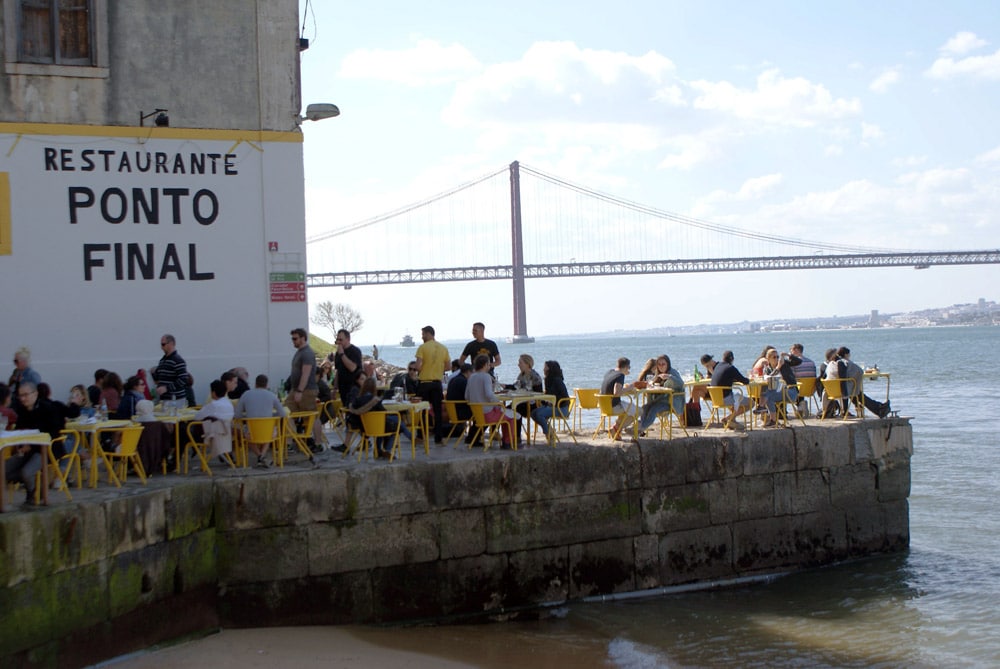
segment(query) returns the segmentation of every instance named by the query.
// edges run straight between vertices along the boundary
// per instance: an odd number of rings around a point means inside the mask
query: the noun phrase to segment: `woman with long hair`
[[[639,425],[640,434],[648,429],[656,419],[658,414],[666,412],[673,412],[683,420],[685,399],[684,394],[684,382],[678,371],[672,367],[669,356],[663,354],[655,359],[656,371],[654,375],[653,386],[663,388],[673,392],[654,395],[655,399],[648,401],[642,409]]]
[[[556,412],[559,417],[568,418],[568,406],[558,406],[559,402],[569,397],[559,362],[552,360],[547,360],[543,366],[544,383],[545,393],[556,397],[556,406],[544,403],[534,409],[531,414],[532,419],[541,426],[544,434],[548,437],[549,421]]]

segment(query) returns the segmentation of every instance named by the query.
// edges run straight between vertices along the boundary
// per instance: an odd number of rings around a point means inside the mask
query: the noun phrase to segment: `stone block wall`
[[[541,449],[443,461],[407,460],[398,464],[235,477],[177,479],[173,487],[109,497],[101,503],[60,504],[40,513],[0,515],[0,650],[7,666],[79,666],[185,634],[220,627],[413,621],[483,615],[502,619],[525,609],[592,596],[796,569],[907,547],[912,432],[907,420],[895,419],[752,432],[745,435],[687,438],[625,446]]]

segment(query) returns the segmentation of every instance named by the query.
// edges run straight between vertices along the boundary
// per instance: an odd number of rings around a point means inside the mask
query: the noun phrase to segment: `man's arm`
[[[294,389],[294,392],[300,396],[307,385],[314,365],[307,364],[303,364],[301,368],[298,384],[298,388]]]

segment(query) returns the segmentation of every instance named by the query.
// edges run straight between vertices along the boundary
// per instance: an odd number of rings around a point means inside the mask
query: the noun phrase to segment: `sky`
[[[955,2],[676,2],[669,0],[480,3],[452,1],[353,3],[330,0],[299,1],[303,35],[311,44],[301,55],[303,104],[332,101],[342,110],[339,118],[303,123],[307,238],[417,202],[518,161],[550,174],[646,206],[727,225],[867,247],[919,250],[1000,249],[1000,3],[962,0]],[[886,268],[527,280],[527,331],[534,336],[818,316],[897,312],[999,298],[997,265],[968,267]],[[310,307],[327,300],[352,305],[366,320],[354,343],[389,345],[431,323],[441,339],[467,339],[472,321],[484,321],[488,336],[499,340],[513,333],[512,288],[508,280],[309,290]],[[310,246],[309,272],[335,271],[318,243]],[[359,248],[366,245],[363,237],[338,237]],[[440,266],[463,265],[443,257]]]

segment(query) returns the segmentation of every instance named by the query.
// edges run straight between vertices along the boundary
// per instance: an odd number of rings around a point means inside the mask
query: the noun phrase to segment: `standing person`
[[[723,386],[724,405],[734,407],[734,412],[724,426],[728,429],[736,429],[743,426],[734,420],[749,408],[749,398],[742,396],[738,398],[733,394],[732,387],[734,381],[749,385],[749,380],[733,365],[734,355],[730,349],[722,354],[722,362],[715,364],[711,379],[711,386]]]
[[[8,383],[12,394],[15,410],[20,403],[18,390],[21,383],[31,383],[36,389],[41,380],[40,375],[30,367],[30,349],[24,345],[15,352],[13,360],[15,367],[10,377]]]
[[[444,427],[442,413],[443,390],[442,385],[442,379],[449,370],[450,366],[450,358],[447,348],[442,344],[436,341],[434,328],[429,325],[421,329],[422,338],[424,343],[417,349],[415,356],[419,383],[419,395],[431,404],[434,420],[435,445],[443,445]]]
[[[277,396],[268,389],[268,376],[261,374],[255,378],[255,387],[242,395],[238,401],[234,413],[234,418],[257,418],[284,417],[286,413]],[[264,459],[266,444],[248,443],[248,449],[257,456],[255,467],[267,468],[271,465]]]
[[[339,395],[344,406],[348,406],[348,397],[355,384],[357,375],[363,370],[363,356],[361,350],[351,343],[351,333],[345,329],[339,329],[336,334],[335,340],[336,348],[333,358],[335,373],[335,379]]]
[[[485,338],[485,325],[480,322],[475,322],[472,327],[472,334],[474,339],[467,344],[458,360],[459,364],[464,363],[468,357],[471,363],[478,355],[487,355],[490,363],[489,372],[492,376],[496,377],[492,369],[501,365],[501,357],[496,343],[492,340]]]
[[[302,411],[315,412],[317,408],[318,388],[316,370],[317,366],[315,353],[308,344],[308,333],[303,328],[296,328],[290,332],[293,345],[296,349],[291,365],[291,372],[289,377],[290,391],[285,403],[289,410],[293,412]],[[307,438],[307,444],[314,453],[321,438],[321,425],[320,421],[313,421],[313,435]]]
[[[632,388],[631,384],[625,384],[625,378],[630,370],[630,360],[624,356],[617,360],[616,367],[606,373],[601,385],[601,394],[614,396],[612,400],[612,411],[618,418],[612,429],[612,435],[615,440],[621,441],[621,432],[629,427],[635,418],[637,411],[634,405],[630,399],[621,397],[623,392],[629,392]]]
[[[189,376],[186,363],[176,350],[176,341],[174,336],[170,334],[165,334],[161,337],[160,346],[164,353],[157,365],[149,371],[156,385],[157,396],[161,400],[187,400],[187,385]]]

